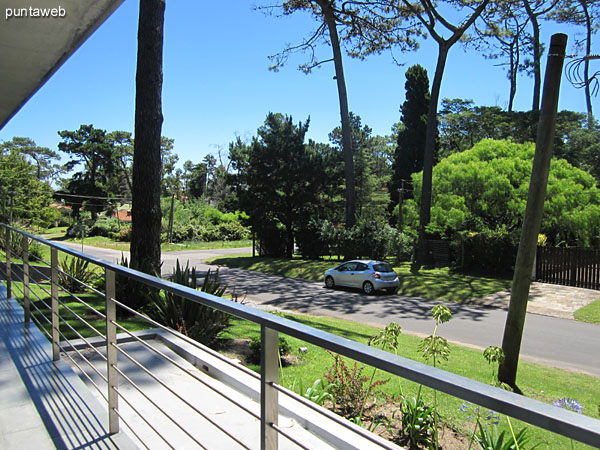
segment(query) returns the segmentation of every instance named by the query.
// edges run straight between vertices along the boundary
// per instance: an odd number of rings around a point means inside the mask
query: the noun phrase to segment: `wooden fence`
[[[538,247],[537,251],[536,266],[536,279],[541,282],[600,290],[600,250],[577,248]]]

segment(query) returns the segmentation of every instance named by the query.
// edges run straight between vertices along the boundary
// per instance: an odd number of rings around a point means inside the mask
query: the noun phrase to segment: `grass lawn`
[[[172,244],[165,243],[161,244],[161,252],[167,252],[181,250],[203,250],[208,249],[231,248],[248,247],[252,245],[252,240],[239,240],[235,241],[196,242],[194,241],[178,244]],[[96,236],[92,237],[86,237],[83,244],[96,247],[107,248],[122,251],[129,251],[130,247],[130,243],[117,241],[101,236]],[[60,242],[68,242],[81,244],[81,239],[75,238],[65,238],[63,233],[49,233],[41,236],[47,239],[55,239]]]
[[[395,264],[394,270],[398,273],[401,282],[399,293],[404,295],[457,302],[461,302],[472,298],[479,297],[510,288],[512,280],[499,278],[473,276],[452,271],[448,268],[421,269],[417,275],[410,272],[410,263]],[[211,258],[209,262],[225,266],[245,269],[316,281],[322,281],[324,271],[336,265],[339,261],[327,260],[312,260],[259,257],[252,257],[248,255],[234,255],[234,256]]]
[[[600,298],[584,307],[574,312],[574,316],[576,320],[584,322],[591,323],[600,324]]]
[[[162,244],[160,249],[164,252],[183,250],[205,250],[225,248],[237,248],[252,247],[252,240],[236,240],[234,241],[225,241],[203,242],[192,241],[183,243],[173,244]]]

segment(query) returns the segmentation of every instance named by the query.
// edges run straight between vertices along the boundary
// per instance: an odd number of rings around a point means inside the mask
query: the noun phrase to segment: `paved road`
[[[382,295],[368,296],[352,290],[328,290],[320,283],[224,267],[220,271],[221,277],[230,288],[235,287],[238,292],[245,292],[250,301],[282,309],[348,319],[359,322],[383,326],[391,322],[398,322],[406,334],[430,335],[434,324],[429,312],[437,302],[419,298],[396,295]],[[589,324],[528,313],[526,321],[521,353],[523,359],[547,365],[586,373],[600,377],[600,325]],[[506,315],[503,309],[446,303],[453,313],[453,320],[440,326],[439,333],[451,341],[483,349],[490,345],[501,345]],[[182,262],[188,260],[201,272],[207,270],[209,266],[201,264],[202,260],[218,255],[248,252],[248,249],[220,249],[197,251],[183,251],[163,253],[163,273],[170,273],[178,257]],[[85,246],[84,251],[112,262],[120,258],[120,252]]]

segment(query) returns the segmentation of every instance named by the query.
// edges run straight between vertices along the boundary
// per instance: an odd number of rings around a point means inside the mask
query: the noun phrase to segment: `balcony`
[[[278,335],[289,335],[387,372],[590,445],[600,447],[600,421],[505,391],[370,347],[243,305],[216,297],[92,257],[1,224],[0,236],[5,236],[5,258],[0,266],[6,286],[0,287],[0,379],[4,394],[0,402],[1,447],[7,449],[27,447],[46,448],[247,448],[253,449],[324,448],[400,448],[279,386]],[[261,374],[257,374],[176,332],[150,320],[148,330],[131,332],[117,320],[116,308],[126,308],[115,295],[115,275],[133,279],[150,287],[172,292],[187,299],[256,323],[261,326],[262,350]],[[104,270],[106,283],[104,291],[95,291],[105,299],[105,313],[95,311],[103,318],[101,327],[95,327],[97,337],[67,339],[65,334],[72,326],[62,315],[65,310],[59,299],[59,252],[96,264]],[[49,277],[29,262],[29,246],[32,240],[50,248],[51,260],[36,262],[46,266]],[[49,316],[36,313],[32,285],[36,283],[50,295]],[[16,264],[11,257],[17,251],[23,263]],[[77,319],[86,323],[87,314]]]

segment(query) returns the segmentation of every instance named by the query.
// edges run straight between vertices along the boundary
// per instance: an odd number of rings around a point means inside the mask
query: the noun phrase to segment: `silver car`
[[[324,274],[324,280],[326,287],[331,288],[339,286],[358,288],[362,289],[364,293],[370,294],[377,290],[386,290],[391,293],[397,292],[399,285],[399,279],[389,263],[370,260],[352,260],[339,265],[337,267],[327,270]]]

